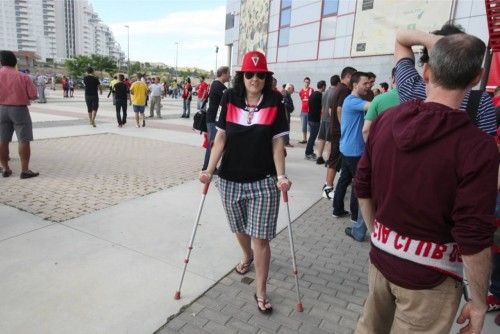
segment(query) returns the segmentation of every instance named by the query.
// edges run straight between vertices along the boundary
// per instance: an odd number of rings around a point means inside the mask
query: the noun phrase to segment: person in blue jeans
[[[365,145],[362,134],[362,130],[364,122],[364,115],[368,108],[370,103],[362,99],[361,96],[365,96],[370,86],[368,75],[362,72],[357,72],[352,75],[351,81],[352,89],[351,95],[346,97],[342,106],[341,125],[340,151],[342,156],[342,161],[341,174],[336,186],[333,203],[333,216],[338,218],[350,214],[344,208],[344,200],[347,189],[355,175],[358,163],[363,153]],[[352,190],[350,199],[351,219],[356,222],[353,226],[345,229],[345,233],[352,238],[358,241],[364,241],[367,228],[359,213],[358,204],[356,195],[354,190]]]
[[[495,243],[493,253],[492,269],[491,278],[491,282],[487,298],[488,312],[500,310],[500,248],[500,228],[498,222],[500,219],[500,194],[498,192],[496,202],[496,211],[495,213],[497,221],[497,228],[494,241]],[[500,327],[500,314],[496,317],[495,321]]]
[[[317,83],[318,90],[314,91],[310,96],[309,101],[308,124],[310,133],[307,143],[305,154],[305,159],[310,160],[316,161],[317,157],[314,153],[314,146],[319,130],[321,117],[322,103],[322,95],[326,88],[326,83],[323,79]]]
[[[211,85],[208,98],[209,104],[207,111],[206,117],[208,136],[208,145],[207,147],[203,165],[202,170],[206,170],[208,166],[212,146],[216,135],[217,130],[215,125],[218,110],[223,94],[226,89],[225,83],[229,81],[230,76],[229,67],[225,66],[221,66],[217,71],[217,79],[213,81]]]

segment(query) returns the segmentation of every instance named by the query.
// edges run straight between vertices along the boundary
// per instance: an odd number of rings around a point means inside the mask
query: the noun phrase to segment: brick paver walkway
[[[293,223],[293,229],[300,276],[300,284],[303,297],[304,313],[295,312],[296,299],[287,230],[283,230],[271,243],[272,257],[268,286],[268,294],[274,306],[274,313],[269,316],[260,314],[253,298],[255,283],[247,284],[238,273],[231,272],[197,300],[168,322],[157,334],[184,333],[188,334],[205,333],[258,333],[303,333],[320,334],[333,333],[337,334],[353,333],[368,291],[367,279],[369,242],[359,243],[345,236],[344,229],[351,224],[349,219],[336,219],[331,216],[331,202],[323,199],[313,206]],[[254,279],[256,274],[253,269],[246,277]],[[182,289],[190,289],[187,285]]]
[[[119,203],[125,200],[131,199],[171,187],[196,178],[204,152],[201,148],[162,141],[111,134],[96,135],[33,141],[31,167],[41,173],[39,177],[27,180],[19,180],[20,167],[15,144],[11,145],[11,167],[14,172],[13,176],[1,180],[0,202],[34,214],[50,221],[60,222],[102,209]]]

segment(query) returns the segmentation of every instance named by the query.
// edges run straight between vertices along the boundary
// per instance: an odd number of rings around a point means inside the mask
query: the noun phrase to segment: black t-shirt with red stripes
[[[218,130],[226,131],[226,143],[218,173],[219,177],[235,182],[251,182],[263,179],[276,173],[273,157],[272,142],[274,138],[278,138],[289,133],[289,128],[286,118],[282,95],[277,91],[263,96],[256,107],[247,106],[245,100],[235,94],[234,89],[227,89],[222,97],[217,125]]]

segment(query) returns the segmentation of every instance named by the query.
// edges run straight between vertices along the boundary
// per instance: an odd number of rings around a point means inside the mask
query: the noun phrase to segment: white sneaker
[[[327,198],[325,199],[333,200],[334,194],[334,188],[332,187],[325,187],[322,192],[322,197]]]

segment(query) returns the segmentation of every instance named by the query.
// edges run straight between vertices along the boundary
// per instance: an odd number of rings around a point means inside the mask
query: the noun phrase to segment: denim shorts
[[[145,109],[145,106],[133,105],[133,111],[136,113],[144,113]]]
[[[240,183],[227,180],[219,177],[216,181],[221,197],[223,205],[232,233],[244,233],[254,238],[266,240],[272,240],[276,235],[276,231],[279,208],[280,192],[276,185],[276,177],[268,177],[264,179],[252,182]]]

